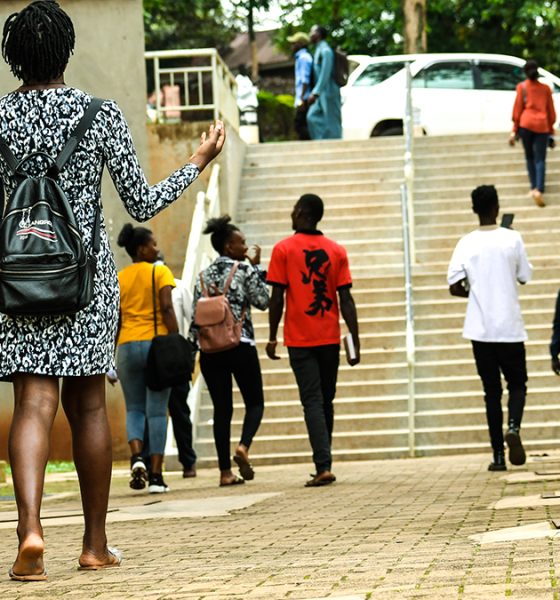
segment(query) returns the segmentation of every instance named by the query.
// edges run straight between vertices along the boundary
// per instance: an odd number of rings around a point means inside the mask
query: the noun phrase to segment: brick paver
[[[559,488],[558,481],[507,483],[500,473],[487,472],[488,455],[467,456],[335,464],[338,483],[324,488],[306,489],[302,486],[308,471],[305,466],[259,467],[255,481],[231,489],[217,487],[217,470],[201,470],[197,479],[183,480],[178,474],[167,477],[174,491],[161,497],[130,492],[125,478],[115,478],[110,503],[114,507],[157,501],[198,500],[202,506],[209,497],[269,493],[277,494],[227,516],[200,518],[166,518],[109,524],[109,542],[123,550],[126,559],[121,568],[99,572],[77,572],[75,567],[80,548],[81,526],[46,526],[48,583],[24,584],[0,580],[1,600],[24,600],[52,598],[115,600],[246,599],[254,600],[301,599],[470,599],[519,598],[535,600],[559,598],[559,541],[546,539],[478,545],[468,539],[471,534],[560,517],[560,505],[495,510],[492,505],[505,496],[533,495]],[[15,532],[0,529],[0,568],[5,574],[14,558]],[[76,508],[77,496],[46,501],[45,507],[62,511]],[[76,482],[49,484],[48,492],[76,490]],[[0,511],[14,510],[13,502],[0,502]]]

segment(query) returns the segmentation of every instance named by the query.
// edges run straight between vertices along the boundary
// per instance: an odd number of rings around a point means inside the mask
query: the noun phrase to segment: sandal
[[[219,486],[221,487],[225,487],[227,486],[244,484],[245,480],[241,477],[234,475],[234,479],[227,483],[220,482]]]
[[[251,464],[244,456],[237,454],[233,455],[233,461],[235,462],[239,469],[241,475],[244,480],[254,480],[254,470]]]
[[[79,571],[94,571],[121,566],[123,559],[123,553],[116,548],[112,547],[107,547],[108,554],[111,555],[117,559],[116,561],[108,564],[92,565],[85,566],[79,565],[78,568]]]
[[[23,582],[34,582],[47,581],[47,570],[44,568],[43,572],[38,574],[20,575],[14,573],[13,568],[9,569],[9,576],[11,580]]]

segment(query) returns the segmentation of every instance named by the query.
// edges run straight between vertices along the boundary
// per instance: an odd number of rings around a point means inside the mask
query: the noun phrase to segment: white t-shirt
[[[458,243],[455,249],[449,266],[447,279],[450,286],[466,277],[469,285],[469,295],[463,331],[463,338],[484,342],[504,342],[509,343],[526,341],[527,337],[519,303],[517,282],[524,283],[530,281],[532,274],[532,266],[528,260],[522,238],[518,232],[503,227],[492,226],[480,228],[466,235]]]
[[[182,280],[176,279],[175,280],[176,287],[172,289],[172,302],[177,321],[180,334],[186,337],[188,333],[192,316],[192,305],[193,299],[190,290],[183,284]]]

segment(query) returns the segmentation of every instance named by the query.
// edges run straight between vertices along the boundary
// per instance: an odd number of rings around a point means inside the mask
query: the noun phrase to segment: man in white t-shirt
[[[455,296],[468,298],[463,337],[472,341],[473,351],[477,369],[484,388],[487,419],[494,459],[488,468],[492,471],[506,471],[504,451],[503,418],[501,403],[502,392],[501,373],[506,380],[509,394],[508,407],[508,428],[505,439],[509,449],[509,461],[515,465],[524,464],[526,459],[520,436],[520,429],[526,394],[527,373],[524,343],[527,339],[518,297],[518,283],[524,284],[532,278],[532,267],[528,260],[521,235],[511,229],[497,226],[496,221],[499,211],[498,197],[495,187],[485,185],[477,188],[471,193],[473,211],[479,216],[480,227],[463,237],[456,246],[449,267],[447,276],[450,293]]]

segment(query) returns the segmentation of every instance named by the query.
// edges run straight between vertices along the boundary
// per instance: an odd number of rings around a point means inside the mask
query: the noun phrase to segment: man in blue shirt
[[[310,94],[311,88],[313,64],[313,58],[307,47],[309,43],[309,36],[303,32],[297,32],[286,39],[292,44],[295,60],[295,103],[296,111],[294,125],[295,130],[301,140],[309,140],[310,138],[306,118],[308,107],[307,101]]]
[[[307,122],[311,139],[338,139],[342,138],[341,113],[341,98],[340,89],[334,78],[334,51],[325,40],[328,31],[320,25],[313,25],[310,34],[311,41],[315,46],[313,69],[313,78],[314,84],[308,100],[310,107],[307,114]]]

